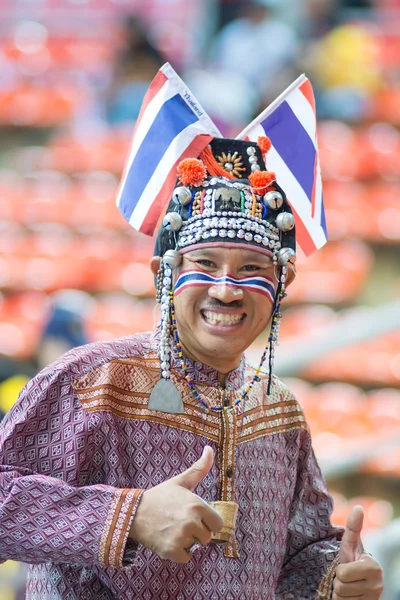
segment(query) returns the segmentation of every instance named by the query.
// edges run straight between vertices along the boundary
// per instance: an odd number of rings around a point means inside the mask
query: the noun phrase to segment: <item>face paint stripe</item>
[[[275,286],[274,281],[270,277],[264,276],[251,276],[238,279],[228,274],[227,276],[219,277],[215,277],[211,274],[200,271],[182,271],[179,276],[177,283],[182,280],[184,281],[189,280],[193,281],[197,280],[210,282],[214,285],[229,283],[240,286],[260,283],[264,285],[265,282],[269,282],[274,288]]]
[[[174,293],[177,295],[186,288],[190,286],[202,286],[229,285],[233,287],[238,287],[246,289],[249,291],[260,293],[266,296],[272,303],[276,289],[274,282],[270,278],[261,276],[256,276],[239,279],[234,278],[230,275],[223,277],[214,277],[213,275],[199,271],[182,271],[180,274],[176,283]]]
[[[240,278],[236,278],[229,273],[225,276],[218,278],[211,274],[204,271],[198,270],[180,270],[179,278],[187,275],[196,275],[213,279],[223,279],[226,277],[238,282],[243,281],[250,279],[256,279],[273,281],[271,278],[265,275],[249,275],[248,277]]]
[[[199,282],[210,283],[211,285],[228,284],[235,286],[245,286],[255,284],[255,285],[259,284],[263,286],[267,283],[274,287],[274,283],[272,279],[263,276],[259,276],[237,279],[230,276],[220,277],[215,277],[207,273],[196,271],[190,272],[181,272],[176,283],[177,286],[188,281],[193,282]]]
[[[253,292],[260,293],[267,296],[272,299],[274,297],[275,289],[265,284],[264,286],[248,285],[243,287],[249,291]],[[174,294],[177,295],[185,289],[189,287],[196,287],[205,286],[209,284],[205,282],[194,282],[190,281],[185,283],[184,283],[175,288]],[[233,287],[242,287],[240,286],[230,286]],[[223,284],[218,285],[224,285]]]

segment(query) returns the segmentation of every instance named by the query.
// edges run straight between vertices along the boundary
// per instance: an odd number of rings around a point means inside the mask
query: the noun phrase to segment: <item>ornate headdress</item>
[[[223,138],[197,101],[169,65],[165,65],[153,81],[143,102],[117,203],[124,216],[139,231],[152,234],[168,200],[168,206],[158,233],[154,255],[162,257],[157,277],[157,300],[161,305],[161,342],[160,346],[161,376],[158,389],[154,388],[149,407],[154,394],[164,398],[171,397],[171,406],[164,408],[168,412],[179,412],[178,404],[173,411],[175,393],[170,378],[171,343],[176,343],[178,354],[182,355],[174,314],[172,270],[181,264],[183,254],[199,246],[227,245],[255,249],[272,257],[276,269],[277,285],[270,293],[273,306],[271,328],[267,345],[253,379],[247,387],[241,399],[245,397],[258,377],[264,361],[269,358],[269,394],[275,345],[278,339],[281,301],[286,294],[285,287],[289,268],[294,271],[296,255],[295,219],[292,208],[274,173],[266,170],[264,158],[271,149],[269,137],[253,135],[267,123],[265,110],[260,117],[263,121],[254,122],[241,134],[242,139],[250,127],[252,140]],[[292,197],[298,188],[301,202],[301,232],[306,241],[315,241],[315,248],[326,242],[323,209],[316,210],[316,202],[321,198],[318,157],[312,131],[307,130],[308,141],[300,135],[303,129],[302,123],[297,127],[293,118],[290,126],[298,149],[303,144],[300,167],[292,172],[290,182]],[[305,77],[301,76],[285,93],[302,93],[312,112],[312,91]],[[274,148],[273,160],[278,160],[276,171],[284,161]],[[194,395],[202,401],[189,377],[186,377]],[[304,171],[302,165],[306,165],[306,180],[296,178]],[[312,212],[320,215],[320,222],[316,223]],[[294,158],[289,143],[289,162]],[[306,110],[308,129],[312,120]],[[231,280],[233,285],[241,285],[242,281]],[[274,120],[272,129],[276,134],[276,124]],[[313,179],[318,183],[309,188]]]
[[[224,246],[251,248],[271,256],[276,267],[278,284],[273,301],[273,318],[267,347],[255,376],[256,381],[265,358],[269,355],[269,374],[271,379],[274,345],[278,339],[281,300],[285,295],[285,286],[288,268],[294,268],[296,249],[294,219],[291,208],[282,189],[276,182],[275,174],[266,170],[263,154],[271,147],[268,138],[260,137],[257,143],[234,139],[214,138],[197,159],[185,159],[178,166],[178,179],[157,237],[154,254],[161,257],[160,269],[157,275],[157,299],[161,306],[161,342],[160,351],[162,378],[166,381],[170,376],[170,332],[172,328],[179,349],[179,339],[174,322],[173,303],[172,270],[181,264],[184,253],[197,247]],[[191,385],[192,391],[196,394],[195,387]]]

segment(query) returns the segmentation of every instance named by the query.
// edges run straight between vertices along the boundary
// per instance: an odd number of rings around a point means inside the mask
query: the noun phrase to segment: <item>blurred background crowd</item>
[[[154,328],[154,285],[148,265],[154,241],[134,233],[115,208],[116,191],[143,95],[160,66],[169,60],[226,137],[234,137],[303,71],[312,81],[317,101],[321,163],[330,243],[310,259],[298,259],[298,278],[288,292],[275,368],[304,405],[314,440],[315,449],[335,501],[334,521],[342,525],[351,505],[362,502],[366,510],[365,543],[384,565],[386,589],[383,600],[400,600],[400,25],[400,0],[0,0],[0,418],[9,410],[24,383],[40,369],[68,349],[89,341],[109,339]],[[24,598],[24,567],[10,561],[0,567],[0,599],[9,600]],[[256,362],[266,339],[260,339],[250,351]]]

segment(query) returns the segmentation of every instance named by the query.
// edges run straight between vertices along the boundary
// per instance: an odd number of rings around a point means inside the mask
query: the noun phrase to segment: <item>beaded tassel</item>
[[[170,313],[170,305],[169,298],[172,282],[172,272],[170,266],[164,263],[163,268],[163,275],[161,293],[161,329],[160,350],[161,372],[162,378],[166,379],[170,379],[170,355],[171,351],[169,341],[170,328],[171,324]]]
[[[156,278],[156,301],[159,305],[161,303],[164,274],[164,264],[162,260],[160,263]]]
[[[285,287],[287,276],[288,267],[282,267],[277,294],[277,301],[273,313],[270,332],[268,340],[268,345],[265,351],[265,355],[269,347],[268,374],[268,378],[267,395],[269,396],[271,392],[272,378],[272,374],[275,355],[275,346],[279,344],[279,333],[282,314],[281,313],[281,303],[286,294]]]

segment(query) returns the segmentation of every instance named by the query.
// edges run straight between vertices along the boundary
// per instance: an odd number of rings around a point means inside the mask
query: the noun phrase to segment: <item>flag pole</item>
[[[307,78],[304,73],[303,73],[278,96],[274,101],[243,130],[235,139],[244,139],[247,135],[247,134],[254,126],[258,124],[278,107],[292,91],[298,87],[307,80]]]

